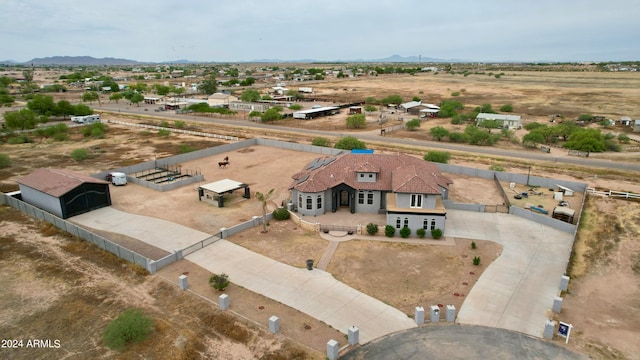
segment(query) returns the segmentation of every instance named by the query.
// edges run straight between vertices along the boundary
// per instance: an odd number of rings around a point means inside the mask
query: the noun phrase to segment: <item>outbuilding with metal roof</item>
[[[63,169],[41,168],[17,180],[23,201],[64,219],[100,208],[111,205],[109,182]]]

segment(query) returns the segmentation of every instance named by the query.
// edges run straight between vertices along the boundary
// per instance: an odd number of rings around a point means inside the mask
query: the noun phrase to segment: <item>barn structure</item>
[[[327,106],[325,107],[319,107],[305,110],[297,111],[293,113],[293,118],[298,119],[313,119],[317,117],[327,116],[334,115],[339,113],[340,109],[339,107],[331,106]]]
[[[108,182],[85,175],[62,169],[41,168],[17,180],[23,201],[64,219],[100,208],[112,205]]]

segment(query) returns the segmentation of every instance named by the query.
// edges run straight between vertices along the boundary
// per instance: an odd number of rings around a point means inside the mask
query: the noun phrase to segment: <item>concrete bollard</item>
[[[185,274],[179,276],[179,285],[181,290],[187,290],[188,286],[188,278]]]
[[[358,327],[354,326],[351,326],[348,330],[348,341],[349,345],[355,345],[359,343],[359,331]]]
[[[225,310],[229,309],[230,302],[229,297],[227,294],[223,294],[219,296],[219,304],[220,310]]]
[[[544,333],[543,334],[543,338],[549,340],[553,338],[553,336],[555,328],[555,324],[556,322],[552,320],[547,320],[545,323]]]
[[[446,321],[449,322],[454,322],[456,317],[456,309],[454,305],[446,305]]]
[[[336,340],[331,339],[331,340],[327,342],[327,348],[326,346],[327,354],[327,359],[332,360],[336,360],[338,359],[339,347],[338,348],[339,344]]]
[[[436,305],[434,305],[430,307],[430,320],[432,323],[436,323],[439,322],[440,318],[440,310],[438,306]]]
[[[416,307],[415,310],[415,316],[414,316],[416,324],[419,325],[420,325],[424,324],[425,320],[425,312],[423,307]]]
[[[275,334],[276,333],[278,333],[280,329],[280,321],[278,317],[276,316],[271,316],[269,319],[269,331]]]
[[[560,313],[562,308],[563,298],[558,296],[557,295],[554,299],[552,309],[552,311],[556,313]]]
[[[560,290],[565,291],[567,291],[570,278],[569,276],[563,275],[561,278],[560,286]]]

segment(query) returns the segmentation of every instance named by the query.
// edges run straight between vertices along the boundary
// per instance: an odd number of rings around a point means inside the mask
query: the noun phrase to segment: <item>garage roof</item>
[[[233,180],[228,179],[224,179],[218,181],[202,185],[200,188],[213,192],[220,194],[235,190],[242,188],[247,187],[247,185]]]
[[[66,170],[47,168],[41,168],[17,180],[19,184],[27,186],[55,197],[59,197],[63,195],[84,183],[109,184],[108,182],[85,175]]]

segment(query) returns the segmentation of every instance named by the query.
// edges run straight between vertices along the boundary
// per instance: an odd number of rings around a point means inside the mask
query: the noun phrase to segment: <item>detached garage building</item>
[[[64,219],[100,208],[110,206],[111,202],[108,182],[66,170],[46,168],[42,168],[35,171],[17,181],[20,189],[23,201],[53,214]]]

